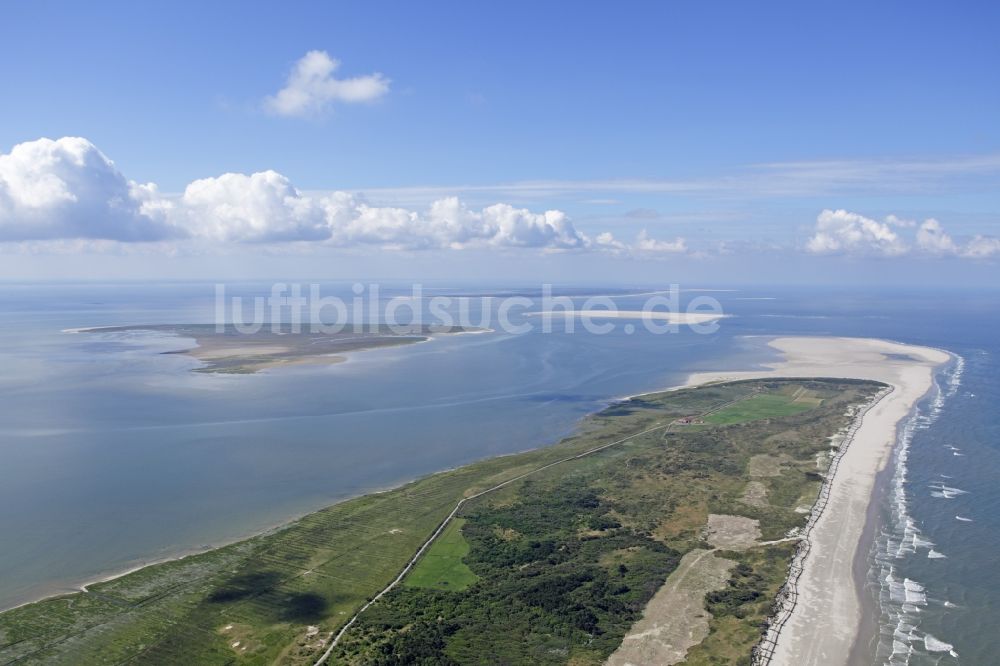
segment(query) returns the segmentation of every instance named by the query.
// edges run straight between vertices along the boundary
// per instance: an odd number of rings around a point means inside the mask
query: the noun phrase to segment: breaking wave
[[[956,360],[936,384],[931,400],[918,405],[900,430],[895,455],[895,463],[889,492],[890,518],[875,543],[875,561],[871,576],[879,591],[880,634],[876,652],[876,663],[888,666],[908,666],[915,654],[938,659],[946,654],[958,658],[952,645],[931,635],[919,631],[921,610],[932,604],[945,605],[949,602],[935,600],[922,583],[899,573],[900,563],[907,557],[924,551],[929,559],[943,559],[947,556],[936,550],[932,541],[924,536],[919,526],[909,512],[908,461],[914,432],[929,428],[940,414],[947,400],[958,392],[964,367],[964,359],[956,355]],[[942,475],[940,480],[930,485],[930,495],[942,499],[951,499],[967,492],[944,483],[950,478]],[[956,455],[962,455],[957,447],[946,445]],[[968,520],[957,515],[957,520]]]

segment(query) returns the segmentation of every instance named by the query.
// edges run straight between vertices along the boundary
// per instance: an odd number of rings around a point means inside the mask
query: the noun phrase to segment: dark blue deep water
[[[580,418],[617,397],[678,384],[694,370],[747,369],[773,356],[759,336],[797,334],[877,337],[943,348],[961,357],[961,367],[949,367],[901,434],[901,458],[886,482],[867,592],[882,622],[878,663],[993,663],[1000,646],[1000,568],[995,565],[1000,546],[1000,292],[917,291],[885,293],[822,289],[757,288],[684,294],[684,300],[701,295],[716,297],[730,315],[715,334],[626,332],[621,321],[609,335],[557,332],[495,333],[447,337],[414,346],[354,354],[347,363],[321,368],[295,368],[249,376],[215,376],[189,372],[197,363],[187,357],[159,353],[191,346],[189,341],[152,334],[71,334],[63,330],[96,325],[213,322],[213,284],[0,285],[0,609],[110,572],[247,535],[331,502],[477,459],[546,445],[571,430]],[[611,293],[620,309],[639,309],[644,297],[624,295],[642,290],[588,289],[576,294]],[[267,294],[264,285],[231,285],[232,293]],[[350,294],[349,285],[330,285],[328,293]]]

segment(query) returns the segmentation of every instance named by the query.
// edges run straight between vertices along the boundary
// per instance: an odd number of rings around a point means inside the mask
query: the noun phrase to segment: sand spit
[[[559,310],[551,311],[529,312],[524,314],[531,316],[537,316],[549,318],[563,317],[568,318],[574,317],[592,319],[625,319],[667,322],[671,324],[686,325],[706,324],[729,316],[719,313],[677,312],[659,311],[605,310],[597,309],[590,310]]]

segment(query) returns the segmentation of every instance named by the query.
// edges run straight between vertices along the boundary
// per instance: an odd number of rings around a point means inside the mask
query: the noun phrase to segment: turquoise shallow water
[[[915,419],[898,485],[906,493],[906,513],[924,544],[892,555],[893,577],[919,585],[926,600],[910,609],[905,659],[913,663],[989,663],[999,644],[993,628],[1000,626],[1000,570],[991,563],[1000,549],[1000,440],[998,436],[1000,296],[996,293],[877,293],[759,288],[712,293],[732,316],[715,335],[625,333],[620,326],[609,336],[566,332],[456,336],[410,347],[366,352],[341,365],[232,378],[194,374],[190,358],[159,353],[184,347],[186,341],[145,334],[65,334],[62,329],[90,326],[213,321],[213,286],[196,284],[121,285],[3,285],[0,294],[0,608],[70,586],[103,573],[246,535],[333,501],[480,458],[545,445],[571,430],[581,417],[617,397],[678,384],[692,370],[750,367],[773,356],[757,335],[802,334],[875,336],[950,349],[965,360],[959,384],[941,380],[943,400],[936,410],[931,395]],[[888,493],[878,533],[884,544],[900,528]],[[889,648],[898,619],[887,596],[882,613]],[[618,294],[614,298],[621,310],[641,307],[642,297]],[[885,587],[881,568],[875,568],[869,590],[873,597]],[[236,293],[265,293],[263,285],[234,285]]]

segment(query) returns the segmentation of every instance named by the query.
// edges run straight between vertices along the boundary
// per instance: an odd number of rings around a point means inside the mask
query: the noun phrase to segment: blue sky
[[[0,190],[0,250],[8,259],[2,278],[60,276],[118,263],[116,274],[131,275],[141,263],[154,271],[208,274],[220,253],[234,263],[289,254],[287,242],[296,241],[290,265],[328,272],[331,257],[349,273],[375,268],[391,252],[393,266],[438,267],[443,256],[460,272],[483,256],[500,272],[527,265],[542,278],[552,265],[564,280],[598,263],[603,274],[660,275],[666,264],[698,276],[736,277],[779,253],[793,263],[820,257],[833,268],[847,261],[874,275],[888,265],[902,276],[922,274],[929,260],[957,281],[991,275],[1000,209],[1000,4],[985,2],[950,6],[939,3],[400,3],[55,3],[4,3],[0,20],[8,28],[0,45],[4,104],[0,104],[0,154],[38,138],[82,137],[109,159],[125,180],[158,185],[157,198],[178,204],[159,224],[182,229],[179,233],[94,231],[93,214],[6,207]],[[434,200],[456,195],[474,214],[475,234],[415,240],[397,219],[374,235],[358,229],[326,239],[330,216],[276,223],[281,229],[248,238],[243,221],[206,222],[221,200],[252,188],[284,188],[277,181],[213,183],[211,207],[193,208],[180,198],[193,180],[272,170],[315,202],[333,191],[350,192],[372,208],[410,211],[422,220]],[[276,112],[266,101],[289,83],[289,73],[310,50],[340,61],[334,80],[382,75],[386,89],[363,100],[334,99],[305,114]],[[558,209],[571,227],[537,232],[550,222],[524,214],[509,237],[492,236],[499,214],[479,212],[498,202],[535,215]],[[916,237],[929,217],[944,230],[928,243]],[[9,183],[35,168],[23,159],[7,166]],[[824,210],[845,211],[822,231],[817,220]],[[302,250],[303,233],[323,246]],[[282,259],[267,260],[268,270],[283,272]],[[29,159],[55,159],[49,147]],[[143,249],[118,247],[138,239]],[[597,241],[608,233],[619,246]],[[270,207],[260,215],[285,215]]]

